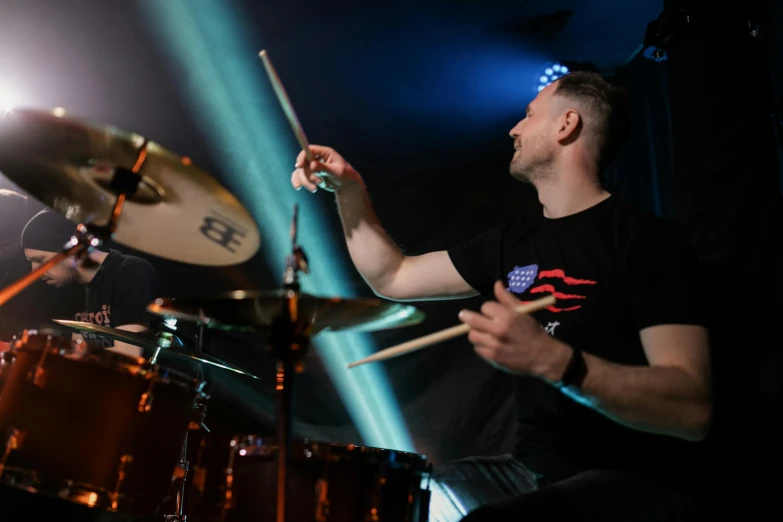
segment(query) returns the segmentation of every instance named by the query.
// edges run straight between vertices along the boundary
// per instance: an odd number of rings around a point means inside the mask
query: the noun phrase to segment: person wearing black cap
[[[160,277],[150,262],[139,257],[124,254],[110,248],[108,252],[92,249],[84,262],[73,258],[67,258],[46,272],[41,279],[51,286],[61,288],[79,284],[84,290],[84,299],[72,311],[70,319],[106,327],[138,332],[153,327],[157,318],[145,309],[160,293]],[[29,220],[22,233],[22,245],[25,255],[34,270],[60,252],[75,232],[76,224],[50,209],[44,209]],[[90,333],[83,333],[82,336],[89,346],[109,349],[135,357],[140,357],[143,353],[141,348]]]
[[[41,332],[52,332],[57,330],[56,325],[50,322],[53,317],[60,317],[60,312],[66,305],[68,298],[60,291],[41,282],[36,282],[26,288],[7,302],[0,306],[0,347],[6,348],[14,335],[25,329],[35,329]],[[19,190],[3,188],[0,191],[0,288],[5,288],[21,278],[29,272],[29,264],[25,258],[20,244],[20,235],[26,224],[34,214],[41,210],[44,206]]]

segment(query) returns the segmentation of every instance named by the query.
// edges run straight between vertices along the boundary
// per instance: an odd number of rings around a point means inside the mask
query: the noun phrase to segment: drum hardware
[[[164,518],[167,522],[186,522],[187,518],[184,512],[184,501],[186,490],[188,471],[189,473],[189,463],[187,459],[187,448],[188,432],[186,431],[184,435],[184,440],[181,455],[174,473],[173,481],[179,483],[179,487],[176,495],[175,510],[175,514],[171,515],[165,515]]]
[[[370,499],[366,514],[364,518],[364,522],[379,522],[379,517],[380,497],[382,488],[386,481],[384,474],[384,470],[381,466],[377,471],[374,478],[374,482],[373,486],[370,490],[369,495]]]
[[[2,458],[0,460],[0,478],[2,478],[6,463],[12,451],[17,450],[22,441],[23,435],[19,430],[14,427],[9,427],[6,439]]]
[[[44,363],[51,347],[51,338],[47,338],[47,343],[42,356],[33,369],[32,368],[26,377],[35,385],[42,389],[45,385],[45,372]]]
[[[416,499],[411,498],[410,501],[414,506],[412,521],[421,522],[427,522],[429,519],[429,510],[431,495],[430,483],[433,473],[433,468],[432,463],[428,463],[424,475],[426,478],[425,486],[420,491],[420,496]]]
[[[206,401],[209,397],[202,391],[207,382],[201,381],[198,391],[199,392],[194,402],[194,411],[198,412],[196,421],[192,420],[184,434],[182,447],[179,460],[176,467],[172,478],[172,482],[178,485],[175,501],[175,514],[169,515],[164,515],[164,519],[168,522],[187,522],[187,516],[185,513],[185,499],[188,479],[190,471],[190,463],[187,458],[189,431],[204,429],[208,434],[210,431],[204,423],[207,409]]]
[[[154,380],[150,382],[147,391],[142,394],[139,401],[137,409],[138,409],[139,413],[146,413],[150,411],[152,407],[154,396],[152,392],[155,382]]]
[[[316,501],[315,522],[327,522],[329,514],[328,480],[327,478],[321,478],[317,480],[315,493]]]
[[[163,331],[156,334],[155,335],[156,340],[155,345],[155,350],[153,354],[150,358],[150,364],[158,364],[158,359],[163,349],[168,348],[172,345],[172,340],[177,337],[168,332]],[[182,345],[181,340],[178,344]]]
[[[277,522],[286,522],[285,514],[288,501],[287,488],[292,436],[293,413],[292,409],[294,378],[294,371],[298,365],[300,373],[303,368],[302,361],[309,344],[309,339],[305,333],[308,326],[300,320],[298,305],[300,287],[298,279],[299,272],[309,273],[306,254],[297,242],[298,228],[298,205],[295,204],[291,226],[292,252],[287,258],[283,279],[283,288],[287,293],[287,300],[269,342],[273,354],[278,358],[276,380],[276,428],[278,447],[277,478],[277,501],[276,518]]]
[[[314,517],[316,522],[328,522],[330,502],[329,497],[329,465],[330,461],[329,448],[327,448],[327,454],[325,460],[324,469],[321,477],[317,480],[315,488],[316,506]],[[308,455],[308,450],[306,450],[305,455]],[[309,456],[313,456],[311,452]]]
[[[117,482],[113,491],[109,496],[111,503],[110,511],[116,512],[118,509],[120,495],[120,491],[126,475],[125,469],[127,465],[133,461],[132,455],[126,454],[120,458],[120,464],[118,470]]]
[[[14,356],[13,351],[9,350],[0,350],[0,393],[5,385],[6,377],[9,372],[14,360]]]

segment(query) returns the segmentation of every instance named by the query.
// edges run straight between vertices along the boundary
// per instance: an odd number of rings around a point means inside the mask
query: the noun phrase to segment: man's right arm
[[[453,299],[473,296],[478,294],[463,278],[454,266],[446,250],[415,256],[406,256],[389,236],[378,221],[361,177],[347,162],[332,149],[313,145],[310,150],[318,159],[308,166],[302,153],[297,160],[297,167],[292,176],[292,185],[298,189],[303,187],[314,192],[318,186],[335,191],[344,234],[351,258],[358,271],[377,295],[389,299],[399,301],[438,299]]]
[[[336,190],[339,210],[348,249],[355,266],[377,295],[397,301],[469,297],[478,294],[459,274],[446,251],[438,251],[416,256],[406,256],[388,235],[379,222],[373,210],[364,183],[358,182],[353,185]]]

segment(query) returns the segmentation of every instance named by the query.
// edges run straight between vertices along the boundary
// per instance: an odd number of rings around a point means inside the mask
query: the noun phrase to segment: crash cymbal
[[[250,214],[230,192],[205,172],[192,165],[188,158],[181,157],[138,134],[65,116],[62,110],[15,109],[0,118],[0,172],[32,196],[75,222],[103,226],[109,225],[118,192],[129,193],[117,223],[114,241],[154,256],[196,265],[215,266],[235,265],[249,259],[258,251],[260,244],[259,231]],[[137,187],[128,188],[128,180],[136,180],[139,175],[141,180]],[[132,174],[133,167],[138,165],[138,174]]]
[[[196,352],[186,347],[178,337],[168,332],[162,331],[153,331],[133,332],[82,322],[67,320],[53,320],[55,322],[79,331],[91,332],[110,339],[149,349],[162,348],[161,354],[163,358],[170,356],[181,359],[187,358],[197,362],[201,362],[251,377],[258,378],[230,364],[201,352]]]
[[[160,298],[147,307],[150,312],[160,315],[198,323],[214,329],[244,331],[267,332],[271,330],[273,322],[278,318],[287,302],[284,290],[265,292],[236,291],[213,296],[180,298],[176,299]],[[369,332],[418,324],[424,320],[424,313],[412,306],[376,299],[346,299],[321,297],[299,293],[299,314],[305,324],[311,324],[310,335],[324,331],[341,331],[345,330]]]

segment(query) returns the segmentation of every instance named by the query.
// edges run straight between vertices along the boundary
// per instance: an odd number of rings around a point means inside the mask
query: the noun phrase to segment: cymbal
[[[276,318],[280,317],[287,300],[285,290],[264,292],[235,291],[206,297],[170,298],[159,298],[147,307],[148,311],[159,315],[198,323],[214,329],[259,332],[269,332]],[[298,309],[300,317],[305,324],[311,325],[310,334],[314,335],[322,331],[345,331],[368,332],[414,325],[423,321],[424,313],[412,306],[376,299],[350,299],[319,297],[307,294],[299,294]]]
[[[248,260],[260,249],[260,237],[258,228],[249,213],[231,193],[208,174],[192,165],[188,158],[181,157],[138,134],[65,116],[62,110],[15,109],[0,118],[0,172],[33,197],[75,222],[105,226],[110,223],[120,184],[127,196],[117,223],[114,241],[154,256],[196,265],[215,266],[235,265]],[[142,178],[137,187],[127,188],[127,179],[136,180],[138,175]],[[128,174],[140,162],[138,174]]]
[[[67,320],[53,320],[55,322],[79,331],[85,331],[95,333],[104,337],[136,346],[151,349],[162,348],[161,354],[164,358],[168,355],[172,355],[178,358],[188,358],[194,361],[208,364],[258,379],[259,378],[223,361],[201,352],[196,352],[187,348],[179,338],[173,334],[163,331],[153,331],[133,332],[82,322]]]

